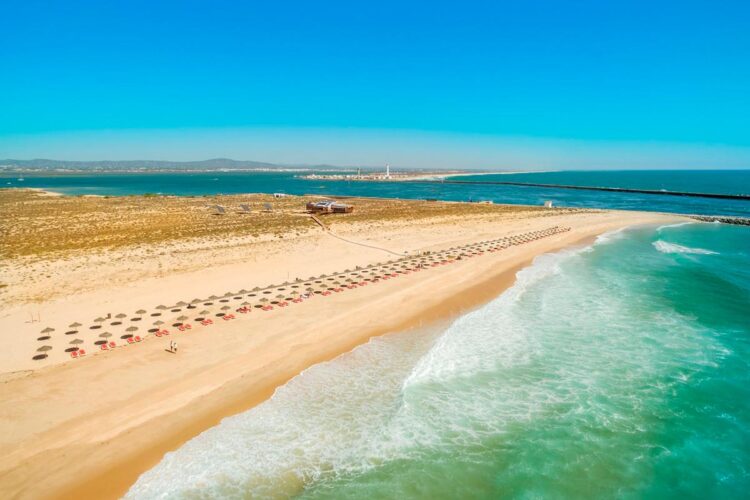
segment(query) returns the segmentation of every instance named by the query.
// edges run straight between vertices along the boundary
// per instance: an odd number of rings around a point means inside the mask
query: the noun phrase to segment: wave
[[[441,331],[427,330],[376,338],[333,361],[315,365],[277,390],[271,399],[249,411],[227,419],[164,457],[161,463],[140,477],[126,498],[288,497],[302,494],[309,497],[408,497],[418,490],[426,496],[454,496],[451,480],[483,470],[482,478],[501,479],[497,467],[498,453],[523,477],[535,473],[538,460],[524,453],[547,452],[584,437],[588,451],[579,464],[568,460],[554,461],[553,478],[579,477],[605,460],[609,471],[639,463],[625,444],[612,453],[612,435],[639,436],[645,415],[627,410],[657,407],[665,392],[692,376],[696,368],[713,361],[711,341],[694,329],[691,320],[671,309],[665,309],[643,289],[642,268],[622,263],[632,255],[630,241],[617,232],[605,235],[588,247],[539,256],[517,275],[516,283],[493,301],[461,317]],[[650,265],[661,265],[644,239],[640,254]],[[590,433],[590,429],[608,429],[603,433]]]
[[[717,255],[718,252],[700,248],[694,248],[671,243],[662,240],[658,240],[652,243],[652,244],[657,251],[667,254],[690,254],[713,255]]]
[[[689,221],[685,221],[687,222],[683,222],[677,223],[664,225],[660,226],[657,228],[657,232],[661,233],[660,232],[665,229],[681,227],[687,225],[696,224],[699,222]]]

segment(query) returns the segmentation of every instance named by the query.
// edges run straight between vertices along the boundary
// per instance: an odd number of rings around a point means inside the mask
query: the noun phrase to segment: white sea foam
[[[312,367],[277,390],[271,399],[248,412],[229,418],[165,456],[161,463],[140,477],[128,493],[127,498],[200,498],[287,497],[312,487],[359,475],[395,461],[415,463],[436,453],[455,454],[482,453],[482,444],[508,432],[515,425],[572,415],[564,427],[569,435],[580,425],[603,426],[612,431],[638,432],[643,421],[618,414],[621,408],[641,407],[643,394],[631,390],[633,385],[652,391],[664,390],[659,372],[693,357],[696,364],[710,362],[705,346],[693,347],[699,335],[686,333],[691,324],[674,311],[650,311],[651,299],[641,298],[628,273],[587,268],[583,249],[539,256],[533,265],[519,272],[516,283],[497,299],[457,320],[443,331],[380,337],[332,361]],[[596,246],[619,237],[615,234],[600,239]]]
[[[661,240],[657,240],[652,244],[657,251],[667,254],[690,254],[713,255],[719,254],[717,252],[700,248],[693,248],[672,243]]]
[[[665,229],[681,227],[687,225],[696,224],[699,222],[688,221],[686,222],[685,222],[670,224],[660,226],[657,228],[657,232],[660,232]]]

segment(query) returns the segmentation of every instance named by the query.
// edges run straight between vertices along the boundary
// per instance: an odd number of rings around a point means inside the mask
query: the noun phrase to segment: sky
[[[737,1],[463,1],[459,2],[245,1],[152,1],[6,0],[0,8],[5,21],[0,32],[0,158],[49,158],[75,160],[134,159],[191,160],[219,157],[285,163],[405,166],[447,168],[750,168],[750,3]]]

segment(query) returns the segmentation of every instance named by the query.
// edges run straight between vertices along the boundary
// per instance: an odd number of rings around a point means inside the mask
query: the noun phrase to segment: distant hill
[[[207,160],[182,162],[145,160],[113,161],[67,161],[44,159],[22,160],[8,159],[0,160],[0,168],[9,168],[27,170],[71,170],[75,171],[88,170],[107,171],[105,170],[120,171],[151,170],[202,170],[200,171],[227,169],[280,169],[288,167],[270,163],[251,161],[243,161],[221,158]]]

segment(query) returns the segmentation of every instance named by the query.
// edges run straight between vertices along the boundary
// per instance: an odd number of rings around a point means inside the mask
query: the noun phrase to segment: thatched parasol
[[[176,303],[176,306],[182,307],[187,305],[187,303],[183,301],[180,301]]]
[[[161,320],[158,320],[153,323],[155,326],[159,326],[165,323]]]
[[[75,345],[79,345],[83,343],[84,341],[78,338],[71,340],[70,344]]]
[[[155,308],[158,310],[166,310],[167,308],[168,307],[164,305],[160,305]]]
[[[138,328],[134,326],[131,326],[126,329],[127,332],[134,332],[138,330]]]
[[[190,319],[186,316],[182,315],[177,318],[178,321],[184,321],[188,319]]]
[[[210,311],[208,310],[202,310],[204,311],[200,311],[199,314],[203,315],[210,314]]]
[[[224,305],[226,306],[221,307],[221,310],[229,310],[232,308],[229,306]]]
[[[203,301],[200,299],[196,298],[191,301],[191,304],[195,304],[200,303]]]
[[[147,311],[143,309],[140,309],[136,311],[136,314],[146,314]]]
[[[43,333],[50,333],[54,331],[55,331],[55,329],[51,327],[46,327],[40,332]]]
[[[104,338],[108,338],[112,336],[112,334],[108,332],[104,332],[100,334],[99,337]]]
[[[120,313],[116,315],[115,318],[122,319],[127,317],[127,315],[123,313]]]
[[[77,328],[83,325],[77,322],[75,322],[69,325],[70,328]]]
[[[42,346],[37,349],[37,352],[45,352],[51,350],[52,350],[52,346],[46,345]]]

